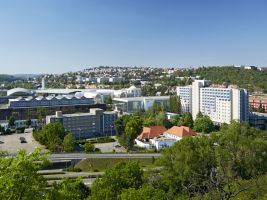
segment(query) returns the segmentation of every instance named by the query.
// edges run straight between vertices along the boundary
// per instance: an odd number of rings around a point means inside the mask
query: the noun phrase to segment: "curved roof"
[[[15,88],[7,91],[7,96],[27,96],[32,94],[31,90],[30,90],[23,88]]]

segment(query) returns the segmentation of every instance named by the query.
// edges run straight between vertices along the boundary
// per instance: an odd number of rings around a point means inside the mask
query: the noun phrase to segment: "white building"
[[[141,88],[137,88],[134,86],[132,86],[126,89],[127,97],[140,97],[142,93],[142,92]]]
[[[119,97],[117,98],[126,97],[140,97],[142,95],[142,91],[141,88],[136,88],[135,86],[131,86],[131,87],[124,89],[118,90],[114,90],[114,97]]]
[[[97,77],[97,83],[102,83],[109,82],[109,77]]]
[[[171,146],[176,142],[180,140],[185,137],[192,137],[197,135],[191,128],[183,126],[179,127],[177,126],[173,126],[173,127],[164,132],[163,135],[161,135],[152,139],[149,140],[152,147],[154,147],[158,150]]]
[[[192,86],[187,86],[183,87],[178,87],[176,88],[177,96],[181,97],[180,98],[181,106],[181,112],[183,113],[188,112],[192,112]]]
[[[147,97],[136,97],[118,98],[114,98],[113,101],[115,108],[115,110],[121,111],[125,113],[133,113],[141,111],[146,111],[151,107],[152,107],[154,103],[155,103],[162,106],[166,106],[167,109],[167,111],[170,105],[170,96],[149,96]]]
[[[125,81],[125,78],[123,77],[110,77],[109,80],[109,82],[120,82]]]
[[[223,123],[229,123],[233,120],[244,121],[248,121],[248,112],[249,114],[248,105],[248,93],[246,89],[223,88],[215,87],[209,87],[211,82],[206,80],[197,80],[193,82],[192,86],[182,87],[177,87],[177,95],[181,97],[182,111],[188,111],[192,113],[193,119],[195,119],[198,112],[202,112],[203,115],[208,115],[214,123],[220,124]]]

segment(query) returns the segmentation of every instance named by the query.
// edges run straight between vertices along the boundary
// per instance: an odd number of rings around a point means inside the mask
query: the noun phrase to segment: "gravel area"
[[[111,142],[109,143],[104,143],[94,144],[97,149],[98,147],[101,151],[101,152],[105,153],[109,153],[113,152],[113,150],[116,152],[126,152],[125,148],[121,147],[119,143],[117,142]]]

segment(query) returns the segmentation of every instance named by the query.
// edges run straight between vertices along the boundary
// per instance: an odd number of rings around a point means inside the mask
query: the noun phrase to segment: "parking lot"
[[[36,147],[42,147],[42,145],[41,145],[33,139],[32,134],[31,132],[27,133],[23,133],[7,135],[0,135],[0,150],[3,151],[7,151],[7,152],[12,154],[16,153],[18,149],[24,149],[28,152],[32,152]],[[24,137],[26,142],[25,143],[21,143],[20,137]]]

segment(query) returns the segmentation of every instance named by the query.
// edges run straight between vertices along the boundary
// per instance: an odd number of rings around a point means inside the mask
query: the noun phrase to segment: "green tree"
[[[155,126],[156,124],[155,119],[154,118],[149,116],[150,117],[145,117],[143,121],[143,126],[150,127],[151,126]]]
[[[133,147],[134,141],[134,140],[140,133],[142,129],[142,122],[139,116],[133,116],[126,124],[124,132],[125,132],[121,139],[122,144],[125,148],[130,149]]]
[[[195,121],[194,122],[194,129],[196,132],[209,133],[213,131],[214,129],[214,125],[209,116],[205,115],[203,116],[201,112],[199,112],[196,117]]]
[[[127,122],[128,122],[131,117],[132,116],[126,115],[123,116],[118,118],[117,119],[115,122],[115,131],[117,136],[119,136],[123,134],[124,134],[124,130]]]
[[[14,116],[11,116],[8,121],[8,126],[10,127],[14,127],[15,125],[15,120]]]
[[[111,96],[107,96],[105,100],[105,103],[109,105],[113,104],[112,103],[112,97]]]
[[[36,139],[42,144],[47,146],[49,150],[54,151],[61,145],[66,133],[62,124],[60,123],[50,123],[46,125],[38,132],[37,132],[34,134],[35,138]]]
[[[212,134],[208,137],[204,135],[200,137],[185,138],[179,141],[173,146],[165,150],[161,159],[163,167],[161,173],[163,178],[163,182],[167,185],[168,194],[175,196],[185,195],[188,197],[206,197],[203,199],[226,199],[239,198],[242,193],[246,191],[250,193],[254,190],[260,190],[257,182],[264,176],[267,171],[267,154],[262,152],[267,152],[267,143],[265,139],[267,133],[251,127],[246,124],[233,122],[229,125],[223,127],[217,135]]]
[[[0,133],[4,133],[5,132],[5,128],[0,125]]]
[[[138,189],[131,188],[123,191],[121,195],[121,200],[162,200],[166,199],[167,200],[166,195],[161,189],[156,189],[150,186],[144,186]]]
[[[74,180],[68,179],[64,179],[59,183],[54,183],[52,189],[47,198],[47,199],[52,200],[56,199],[63,200],[78,200],[76,199],[82,200],[87,198],[89,194],[89,189],[83,183],[81,178],[78,178]]]
[[[94,152],[95,151],[95,147],[94,144],[89,143],[85,143],[84,145],[84,149],[86,153]]]
[[[39,123],[42,123],[43,121],[44,116],[45,118],[46,112],[46,111],[44,107],[37,107],[36,110],[36,114],[38,117]]]
[[[165,112],[162,112],[162,111],[158,113],[155,117],[156,126],[157,125],[163,125],[164,121],[166,120],[166,116]]]
[[[193,128],[193,122],[194,124],[193,119],[191,113],[187,112],[185,112],[180,118],[177,125],[180,126],[186,126],[192,128]]]
[[[161,163],[164,167],[162,170],[163,178],[163,182],[166,184],[169,191],[173,196],[173,197],[180,194],[197,195],[204,194],[206,189],[205,183],[210,180],[214,169],[216,168],[216,157],[214,144],[214,140],[210,138],[206,137],[198,137],[194,138],[190,137],[191,138],[185,138],[175,143],[172,147],[165,150],[161,159]]]
[[[70,133],[69,133],[64,137],[63,142],[63,148],[65,152],[73,152],[75,148],[75,146],[72,134]]]
[[[40,154],[40,150],[36,150],[28,155],[25,150],[20,150],[15,157],[0,157],[0,175],[1,179],[0,184],[0,199],[12,199],[33,200],[44,199],[44,196],[48,193],[46,188],[48,185],[45,178],[37,173],[42,167],[48,163],[48,161],[44,155]]]
[[[92,185],[91,190],[91,196],[87,199],[91,200],[106,199],[112,200],[116,200],[120,198],[119,197],[124,189],[132,188],[137,189],[142,185],[142,177],[143,173],[139,166],[140,165],[136,162],[120,162],[111,168],[107,170],[106,171],[104,175],[101,179],[97,179]]]
[[[31,126],[32,122],[31,119],[27,119],[25,123],[27,127],[28,125],[28,127]]]
[[[181,110],[181,106],[180,97],[175,95],[171,95],[173,96],[170,96],[170,112],[180,114]]]

